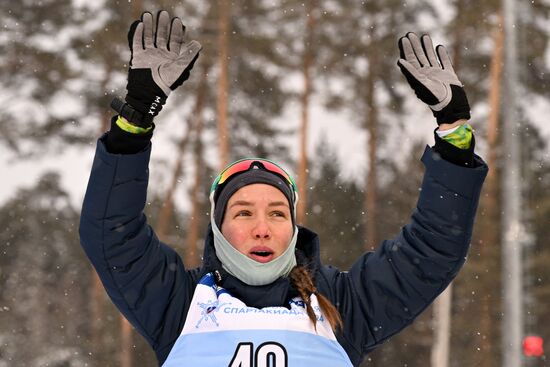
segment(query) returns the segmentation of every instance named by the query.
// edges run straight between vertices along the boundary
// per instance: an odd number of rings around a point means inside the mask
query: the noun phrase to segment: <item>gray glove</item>
[[[470,107],[463,86],[454,71],[448,54],[444,46],[438,45],[436,49],[437,57],[433,47],[432,41],[429,35],[423,35],[421,40],[414,32],[410,32],[400,39],[398,43],[401,57],[398,61],[398,65],[418,98],[428,105],[437,119],[437,124],[452,123],[460,119],[470,119]]]
[[[202,47],[199,42],[193,40],[189,42],[184,41],[185,28],[180,19],[176,17],[171,20],[167,11],[160,11],[157,16],[156,32],[153,26],[153,15],[148,12],[143,13],[140,20],[135,21],[131,26],[128,35],[128,39],[131,52],[130,68],[128,78],[126,102],[143,116],[141,121],[131,121],[137,125],[146,127],[150,126],[154,117],[159,113],[169,94],[189,78],[190,72],[197,58]]]

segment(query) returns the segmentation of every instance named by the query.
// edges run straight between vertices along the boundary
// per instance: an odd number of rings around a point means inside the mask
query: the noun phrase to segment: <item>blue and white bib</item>
[[[205,367],[290,367],[312,366],[325,367],[348,367],[352,365],[346,353],[337,341],[328,321],[322,315],[315,294],[311,298],[311,304],[317,316],[317,331],[306,313],[304,302],[298,297],[290,301],[290,309],[283,307],[266,307],[261,309],[249,307],[240,300],[232,296],[224,289],[216,285],[213,276],[210,272],[202,278],[196,288],[182,333],[178,338],[162,367],[200,366]]]

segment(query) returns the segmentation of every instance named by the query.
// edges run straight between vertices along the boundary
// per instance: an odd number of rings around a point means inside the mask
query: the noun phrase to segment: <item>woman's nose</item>
[[[258,219],[253,229],[253,236],[258,239],[263,238],[269,238],[270,236],[270,230],[266,220],[262,219]]]

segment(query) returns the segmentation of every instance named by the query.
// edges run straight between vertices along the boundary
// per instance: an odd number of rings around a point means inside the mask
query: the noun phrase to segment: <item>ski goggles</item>
[[[295,182],[289,174],[282,168],[270,160],[259,158],[247,158],[236,161],[227,167],[217,176],[212,185],[211,190],[211,194],[215,191],[217,187],[223,184],[231,177],[235,175],[250,170],[253,166],[257,166],[265,170],[279,175],[287,181],[295,193],[297,192],[297,187]]]

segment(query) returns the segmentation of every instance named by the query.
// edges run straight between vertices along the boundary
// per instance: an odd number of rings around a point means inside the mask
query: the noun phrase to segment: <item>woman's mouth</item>
[[[262,246],[258,246],[251,249],[249,253],[249,257],[258,262],[262,263],[266,263],[274,259],[274,252],[270,249],[266,247]]]

